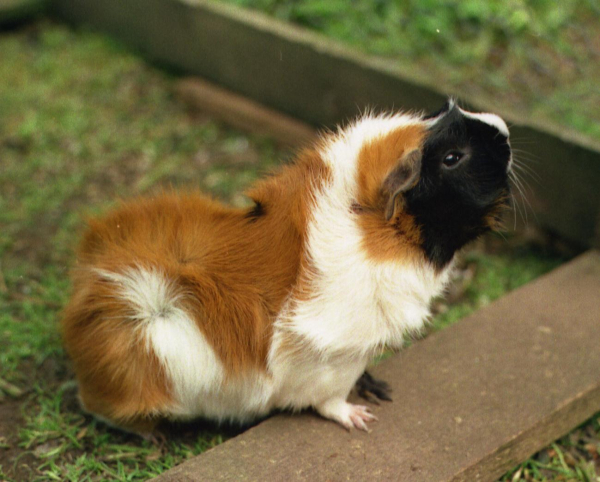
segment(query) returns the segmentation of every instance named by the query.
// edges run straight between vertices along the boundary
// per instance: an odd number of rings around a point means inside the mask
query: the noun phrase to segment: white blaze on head
[[[470,118],[478,120],[496,128],[501,134],[508,138],[509,136],[509,131],[507,126],[504,120],[498,116],[494,114],[488,113],[475,113],[469,112],[464,110],[459,107],[459,109],[464,116]]]

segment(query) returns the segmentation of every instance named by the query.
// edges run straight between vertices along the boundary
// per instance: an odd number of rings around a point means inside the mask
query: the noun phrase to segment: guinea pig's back
[[[86,409],[119,426],[140,433],[149,433],[158,418],[203,415],[224,419],[228,413],[220,413],[219,399],[205,407],[201,406],[228,379],[245,372],[257,373],[265,368],[272,321],[264,302],[269,293],[262,293],[256,270],[258,260],[248,252],[250,242],[256,244],[242,211],[228,208],[198,194],[177,195],[163,194],[156,197],[123,204],[103,218],[92,221],[82,241],[73,278],[73,295],[63,317],[63,335],[66,347],[73,360],[80,387],[80,397]]]

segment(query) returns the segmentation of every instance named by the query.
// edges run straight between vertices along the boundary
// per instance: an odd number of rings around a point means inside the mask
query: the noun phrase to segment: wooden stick
[[[177,83],[176,92],[179,98],[192,108],[206,113],[212,117],[238,128],[253,133],[266,135],[287,146],[299,146],[308,144],[316,138],[316,131],[311,126],[240,95],[235,94],[205,80],[196,77],[192,78],[185,78]]]

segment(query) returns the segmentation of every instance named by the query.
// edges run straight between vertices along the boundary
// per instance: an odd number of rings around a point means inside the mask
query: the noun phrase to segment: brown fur
[[[510,208],[510,200],[509,195],[505,195],[500,197],[495,204],[490,210],[488,214],[484,219],[484,223],[490,230],[495,231],[501,231],[504,227],[504,215]]]
[[[404,155],[415,149],[420,149],[425,138],[425,128],[420,125],[399,127],[390,133],[367,144],[360,151],[358,163],[358,178],[359,192],[357,198],[360,208],[357,212],[359,216],[358,223],[363,233],[363,246],[368,256],[377,261],[406,260],[417,256],[422,258],[422,252],[419,248],[421,242],[420,231],[413,218],[404,212],[401,205],[401,198],[396,202],[400,205],[397,209],[394,217],[388,222],[383,215],[388,198],[382,189],[385,179],[398,165]]]
[[[65,345],[73,360],[80,385],[80,395],[86,408],[134,431],[146,432],[153,427],[156,416],[164,412],[171,402],[170,388],[160,363],[136,331],[129,309],[116,295],[114,284],[101,278],[93,268],[119,273],[128,267],[157,268],[173,282],[187,313],[194,317],[201,332],[214,349],[229,376],[235,376],[249,369],[265,369],[273,322],[297,280],[302,263],[302,252],[313,191],[329,178],[329,173],[316,151],[306,151],[292,166],[282,169],[280,173],[259,183],[248,195],[258,204],[252,211],[229,208],[196,193],[181,195],[165,193],[150,199],[142,199],[123,204],[101,219],[91,221],[80,247],[74,279],[73,295],[62,320]]]
[[[86,409],[114,421],[119,425],[141,433],[147,433],[153,427],[155,418],[172,401],[169,395],[169,386],[162,369],[155,355],[148,350],[132,328],[124,322],[128,315],[128,307],[114,296],[113,287],[88,270],[78,268],[74,281],[74,295],[63,316],[63,338],[70,355],[74,362],[76,373],[80,383],[80,398]]]
[[[358,165],[358,177],[359,193],[357,201],[364,207],[373,208],[381,208],[381,190],[383,183],[388,174],[394,169],[405,154],[416,149],[420,149],[425,137],[425,128],[421,125],[402,126],[386,135],[372,141],[363,146],[359,154]]]

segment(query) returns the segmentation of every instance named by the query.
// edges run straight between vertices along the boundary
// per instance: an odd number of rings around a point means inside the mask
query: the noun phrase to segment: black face
[[[421,229],[424,251],[429,260],[439,269],[447,265],[452,259],[457,250],[489,229],[497,222],[503,207],[507,205],[510,190],[507,170],[511,154],[508,138],[494,126],[477,119],[467,117],[454,104],[449,104],[436,115],[425,119],[439,116],[431,128],[424,146],[420,179],[417,185],[405,193],[407,212],[414,216]]]

